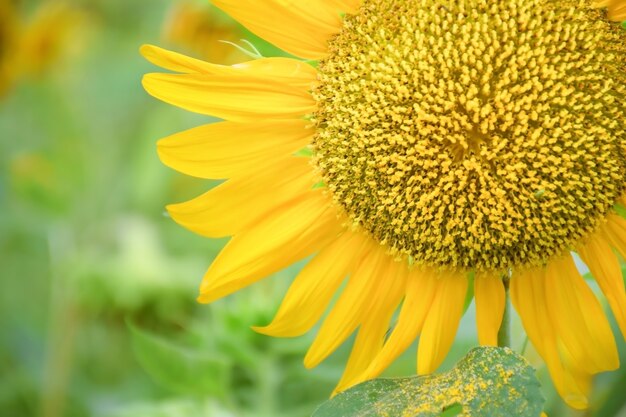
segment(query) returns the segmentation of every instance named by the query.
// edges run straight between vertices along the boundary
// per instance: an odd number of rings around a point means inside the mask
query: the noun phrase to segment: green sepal
[[[621,217],[626,219],[626,207],[618,203],[616,203],[613,207],[614,211]]]

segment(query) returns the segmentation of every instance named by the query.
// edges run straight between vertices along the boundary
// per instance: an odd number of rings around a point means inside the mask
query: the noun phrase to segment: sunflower
[[[230,44],[234,40],[238,40],[244,35],[240,27],[220,10],[209,4],[199,4],[184,0],[173,3],[163,27],[163,38],[168,43],[197,54],[202,58],[223,64],[232,64],[240,61],[246,56]]]
[[[37,6],[33,15],[26,18],[21,14],[17,2],[13,0],[0,0],[0,98],[8,93],[12,86],[27,76],[40,76],[48,72],[54,64],[61,60],[67,51],[77,43],[73,36],[86,17],[77,9],[62,1],[51,1],[43,2]]]
[[[507,287],[532,344],[544,359],[559,393],[571,407],[586,408],[592,375],[619,367],[615,338],[600,303],[574,265],[574,251],[587,264],[612,309],[622,333],[626,335],[626,295],[617,253],[626,258],[626,221],[618,214],[625,202],[626,138],[624,100],[626,96],[626,47],[618,20],[625,17],[626,1],[555,0],[467,1],[458,2],[386,0],[213,0],[215,4],[253,32],[299,58],[263,58],[232,66],[218,66],[148,45],[141,50],[148,61],[178,74],[147,74],[142,84],[153,97],[188,110],[226,120],[169,136],[158,143],[159,155],[165,164],[190,176],[228,180],[196,199],[167,207],[174,221],[207,237],[233,236],[203,277],[198,301],[209,304],[304,258],[311,257],[290,287],[272,323],[255,331],[288,338],[306,333],[320,320],[336,292],[341,292],[322,323],[305,359],[306,367],[315,367],[356,331],[352,351],[337,391],[378,375],[418,337],[417,373],[431,373],[441,364],[453,342],[470,284],[474,287],[479,343],[495,346],[505,307]]]
[[[15,77],[15,71],[13,63],[13,57],[15,53],[14,47],[17,28],[17,16],[13,3],[8,1],[0,2],[0,98],[7,92]]]
[[[80,42],[76,40],[78,29],[82,29],[87,16],[75,6],[63,1],[47,1],[38,6],[33,15],[23,26],[19,41],[19,63],[21,73],[33,76],[40,76],[48,72],[53,65],[61,61],[65,54]]]

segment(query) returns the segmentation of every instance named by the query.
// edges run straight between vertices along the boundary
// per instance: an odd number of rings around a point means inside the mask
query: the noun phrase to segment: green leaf
[[[188,394],[205,396],[209,395],[218,396],[225,396],[225,389],[228,385],[228,361],[216,355],[183,347],[161,337],[156,336],[142,330],[129,323],[128,326],[131,331],[131,339],[133,351],[138,360],[147,373],[157,382],[169,389],[176,392]]]
[[[523,358],[507,348],[480,347],[472,350],[450,371],[442,374],[417,377],[371,380],[358,385],[338,395],[320,406],[312,417],[442,417],[449,417],[457,415],[467,417],[539,417],[543,407],[544,400],[540,391],[540,385],[534,374],[534,371]]]

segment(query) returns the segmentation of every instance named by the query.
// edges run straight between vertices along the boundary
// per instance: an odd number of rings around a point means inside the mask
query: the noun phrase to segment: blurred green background
[[[197,287],[204,271],[226,240],[207,240],[182,229],[165,215],[164,205],[193,198],[216,184],[183,176],[164,167],[157,158],[155,142],[159,138],[212,120],[155,101],[140,88],[142,74],[157,70],[141,58],[137,50],[142,43],[156,44],[220,63],[232,63],[246,59],[235,47],[217,41],[225,40],[238,44],[245,38],[268,57],[282,53],[252,35],[203,0],[120,0],[28,1],[0,0],[0,407],[1,417],[43,416],[149,417],[202,416],[305,417],[329,396],[342,371],[350,346],[344,347],[316,370],[306,371],[301,362],[313,335],[292,339],[274,339],[253,333],[249,326],[269,323],[290,281],[301,265],[295,265],[256,285],[209,306],[196,304]],[[626,367],[596,380],[592,410],[577,413],[567,409],[556,395],[538,358],[527,348],[527,357],[538,367],[548,401],[549,416],[626,416]],[[471,305],[444,368],[449,367],[476,343]],[[393,376],[411,374],[415,365],[413,348],[386,373]],[[518,320],[514,320],[515,346],[521,350],[525,340]],[[626,362],[626,347],[616,327],[622,358]]]

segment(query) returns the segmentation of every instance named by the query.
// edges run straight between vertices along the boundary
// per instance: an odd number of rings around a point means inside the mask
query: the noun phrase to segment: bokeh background
[[[249,326],[269,323],[299,265],[293,266],[256,285],[209,306],[195,303],[200,277],[225,241],[204,239],[177,226],[165,213],[165,204],[187,200],[211,188],[216,183],[190,178],[167,169],[157,159],[155,143],[158,138],[213,120],[165,105],[149,97],[141,88],[141,74],[157,70],[140,57],[138,50],[142,43],[152,43],[219,63],[229,64],[249,59],[236,45],[250,51],[249,42],[266,57],[283,54],[245,30],[204,0],[0,0],[0,417],[179,417],[306,417],[329,396],[342,371],[349,346],[345,346],[314,371],[305,370],[301,362],[313,335],[292,339],[274,339],[253,333]],[[514,349],[522,351],[539,370],[550,416],[626,416],[626,368],[600,376],[594,384],[593,408],[585,413],[568,410],[554,392],[542,364],[525,339],[518,319],[513,317]],[[452,351],[442,369],[448,368],[476,344],[473,305],[469,305]],[[414,348],[389,369],[386,375],[409,375],[415,370]],[[625,342],[615,327],[623,363],[626,359]]]

